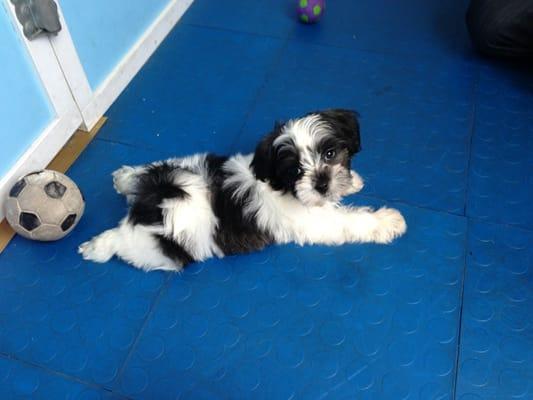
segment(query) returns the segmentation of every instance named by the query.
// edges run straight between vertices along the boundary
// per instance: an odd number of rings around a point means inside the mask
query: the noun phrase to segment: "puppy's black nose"
[[[315,186],[316,191],[320,193],[320,194],[324,194],[327,192],[329,184],[329,180],[327,176],[321,175],[317,177],[317,180]]]

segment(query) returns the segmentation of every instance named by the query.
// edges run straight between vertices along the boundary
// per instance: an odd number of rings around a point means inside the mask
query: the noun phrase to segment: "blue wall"
[[[0,4],[0,58],[1,62],[0,85],[0,178],[12,167],[17,160],[30,146],[43,130],[54,118],[54,112],[46,94],[42,88],[41,82],[36,74],[30,57],[4,6]]]
[[[79,56],[88,78],[90,85],[94,90],[101,83],[171,0],[94,0],[88,1],[68,0],[61,2],[61,7]]]

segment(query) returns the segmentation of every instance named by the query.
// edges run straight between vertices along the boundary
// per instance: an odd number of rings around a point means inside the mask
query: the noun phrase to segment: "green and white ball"
[[[65,175],[55,171],[43,170],[26,175],[14,184],[9,193],[5,205],[5,213],[7,221],[18,234],[27,238],[42,241],[51,241],[61,239],[74,229],[84,212],[85,204],[82,194],[76,184]]]

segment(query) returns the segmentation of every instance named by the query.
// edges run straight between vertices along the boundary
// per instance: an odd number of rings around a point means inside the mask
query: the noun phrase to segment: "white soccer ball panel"
[[[81,193],[77,187],[73,186],[72,187],[68,187],[66,192],[62,199],[62,201],[66,209],[69,213],[73,213],[77,214],[82,215],[85,207],[84,201]]]
[[[31,238],[42,241],[53,241],[62,238],[65,234],[59,226],[47,224],[43,224],[37,228],[30,233]]]
[[[9,198],[6,200],[5,207],[5,212],[6,218],[8,222],[11,226],[16,225],[18,224],[18,220],[20,212],[21,211],[16,198]]]
[[[42,187],[30,184],[25,187],[21,194],[17,197],[19,208],[23,211],[35,212],[38,206],[44,202],[47,198],[43,191]]]
[[[45,197],[37,206],[35,211],[38,216],[43,224],[60,225],[63,220],[68,213],[66,208],[62,201],[57,199],[52,199]]]

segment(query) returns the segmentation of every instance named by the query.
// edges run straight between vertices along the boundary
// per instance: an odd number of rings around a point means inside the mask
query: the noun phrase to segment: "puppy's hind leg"
[[[85,260],[89,260],[100,263],[104,263],[108,261],[116,254],[118,246],[120,245],[120,232],[118,227],[113,229],[107,230],[91,239],[91,240],[81,244],[78,249],[78,253],[80,253]]]
[[[158,239],[158,235],[153,233],[150,228],[140,225],[131,225],[126,218],[116,228],[108,230],[96,236],[91,240],[80,245],[78,251],[82,255],[84,259],[100,263],[104,263],[110,260],[115,255],[132,265],[145,271],[158,270],[163,270],[177,272],[182,269],[183,263],[178,260],[174,260],[168,257],[163,253],[161,243]]]
[[[112,173],[114,187],[118,194],[122,194],[128,197],[131,196],[135,193],[137,184],[138,182],[139,176],[145,173],[147,169],[145,166],[123,166],[117,170]]]

